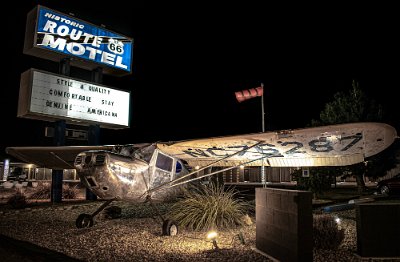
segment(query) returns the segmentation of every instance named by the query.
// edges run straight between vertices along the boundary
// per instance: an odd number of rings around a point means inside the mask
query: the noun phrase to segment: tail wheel
[[[92,215],[86,214],[80,214],[76,220],[76,226],[77,228],[81,228],[92,227],[94,223],[93,224],[93,219]]]
[[[174,236],[178,234],[178,226],[176,222],[171,220],[165,220],[162,227],[162,234],[165,236]]]

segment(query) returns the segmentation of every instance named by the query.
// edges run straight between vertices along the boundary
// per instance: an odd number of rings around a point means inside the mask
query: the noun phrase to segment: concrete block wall
[[[274,258],[281,261],[313,261],[313,235],[312,198],[312,193],[307,191],[289,190],[269,188],[256,188],[256,248]]]
[[[400,203],[364,203],[356,205],[357,237],[357,253],[362,257],[382,257],[391,258],[393,257],[400,258]]]

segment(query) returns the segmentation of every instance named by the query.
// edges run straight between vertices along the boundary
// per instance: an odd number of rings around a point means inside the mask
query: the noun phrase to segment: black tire
[[[176,222],[171,220],[165,220],[162,227],[162,234],[165,236],[174,236],[178,234],[178,226]]]
[[[388,186],[384,185],[379,188],[379,192],[383,195],[388,195],[390,194],[390,190]]]
[[[80,214],[76,220],[76,226],[77,228],[81,228],[92,227],[94,222],[93,221],[93,217],[91,215],[87,214]]]

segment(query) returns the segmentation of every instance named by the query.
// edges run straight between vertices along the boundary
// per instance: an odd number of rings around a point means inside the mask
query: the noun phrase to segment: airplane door
[[[164,183],[171,181],[172,177],[173,163],[173,158],[170,157],[160,152],[158,152],[158,153],[155,165],[155,169],[153,179],[153,187],[157,186]]]
[[[172,180],[173,169],[174,159],[164,154],[157,150],[155,154],[158,154],[153,157],[154,163],[153,161],[154,168],[152,174],[150,185],[150,188],[154,188],[166,183]],[[155,191],[152,195],[152,199],[159,200],[164,200],[175,194],[174,193],[174,189],[168,187]]]

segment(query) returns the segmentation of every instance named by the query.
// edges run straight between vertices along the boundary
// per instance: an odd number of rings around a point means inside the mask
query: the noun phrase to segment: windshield
[[[125,156],[143,160],[147,162],[150,162],[152,156],[155,149],[155,145],[148,144],[142,145],[118,145],[114,146],[111,152],[117,154]]]

